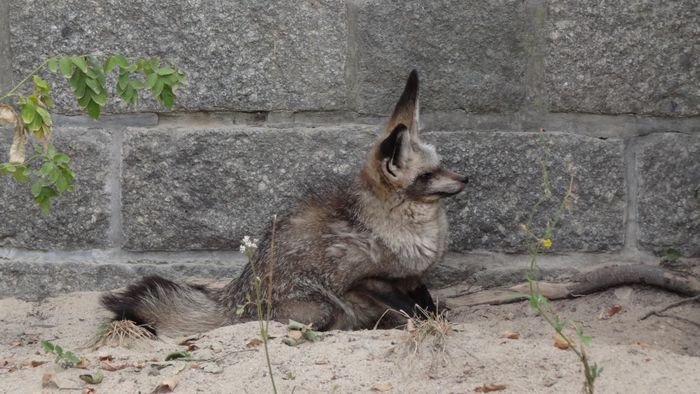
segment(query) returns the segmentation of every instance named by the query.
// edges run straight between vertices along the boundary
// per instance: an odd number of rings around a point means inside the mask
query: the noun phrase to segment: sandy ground
[[[581,393],[582,373],[571,352],[555,348],[550,333],[541,320],[522,302],[508,305],[474,307],[452,311],[451,318],[455,331],[449,336],[445,353],[433,350],[427,343],[414,353],[406,330],[389,330],[325,333],[323,341],[291,347],[281,343],[287,329],[279,323],[271,323],[273,368],[279,393],[357,393],[361,392],[418,393],[468,393],[485,384],[504,384],[504,393]],[[15,299],[0,299],[0,391],[8,393],[59,392],[82,392],[87,387],[94,387],[96,393],[149,393],[165,379],[173,377],[178,381],[174,393],[271,393],[262,347],[247,347],[248,341],[256,336],[258,327],[256,322],[221,328],[204,334],[196,342],[192,357],[201,361],[162,361],[169,352],[187,349],[174,339],[141,341],[129,348],[104,346],[96,350],[90,346],[91,339],[109,315],[97,305],[98,293],[85,292],[65,295],[38,302],[26,302]],[[680,299],[675,295],[644,287],[624,287],[577,299],[554,303],[563,317],[579,321],[593,338],[589,356],[605,368],[596,388],[598,393],[700,393],[700,302],[671,309],[665,316],[639,321],[638,317],[649,310]],[[42,351],[38,341],[48,339],[89,360],[89,369],[61,369]],[[110,365],[129,365],[115,372],[104,371],[104,381],[97,385],[86,385],[77,376],[97,370],[101,358],[111,356]],[[55,372],[55,381],[62,390],[42,388],[42,375]],[[622,311],[607,319],[600,318],[611,305],[622,305]],[[519,332],[519,339],[500,338],[505,331]],[[210,374],[206,369],[216,370],[218,365],[224,371]],[[32,368],[31,361],[47,363]]]

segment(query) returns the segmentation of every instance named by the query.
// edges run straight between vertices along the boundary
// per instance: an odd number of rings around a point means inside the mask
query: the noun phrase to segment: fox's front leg
[[[432,297],[427,288],[421,281],[416,287],[412,289],[407,291],[408,296],[411,297],[415,305],[428,312],[434,313],[438,313],[438,309],[434,302]],[[415,307],[414,314],[420,316],[418,308]]]
[[[439,312],[427,287],[418,277],[396,280],[368,279],[362,282],[360,288],[377,300],[388,307],[397,310],[402,310],[411,316],[421,318],[426,317],[422,311],[433,313]]]

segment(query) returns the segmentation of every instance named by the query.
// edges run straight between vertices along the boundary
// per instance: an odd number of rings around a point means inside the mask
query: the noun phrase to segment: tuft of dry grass
[[[425,344],[429,345],[431,349],[440,353],[445,353],[448,337],[453,331],[451,323],[447,320],[447,313],[433,312],[429,311],[417,306],[418,310],[423,316],[419,319],[413,318],[404,313],[404,315],[407,319],[408,343],[414,354]]]
[[[143,339],[153,340],[157,337],[143,325],[138,325],[134,322],[130,320],[114,320],[109,323],[104,325],[98,333],[95,342],[95,347],[99,347],[105,345],[124,347],[131,347],[137,341]]]

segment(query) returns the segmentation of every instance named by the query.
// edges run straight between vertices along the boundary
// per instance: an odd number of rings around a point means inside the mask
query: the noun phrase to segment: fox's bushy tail
[[[127,319],[144,326],[158,335],[163,335],[174,337],[206,331],[233,323],[232,319],[235,315],[217,302],[216,294],[202,286],[182,285],[158,276],[149,276],[119,292],[114,292],[103,295],[100,301],[103,306],[115,314],[115,319]]]

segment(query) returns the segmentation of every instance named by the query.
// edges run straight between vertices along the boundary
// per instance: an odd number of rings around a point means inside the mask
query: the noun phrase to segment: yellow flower
[[[551,239],[545,239],[541,240],[542,245],[546,248],[551,248],[552,244],[552,243]]]

